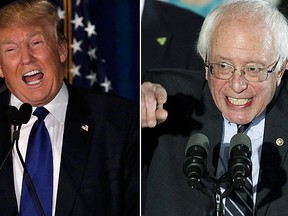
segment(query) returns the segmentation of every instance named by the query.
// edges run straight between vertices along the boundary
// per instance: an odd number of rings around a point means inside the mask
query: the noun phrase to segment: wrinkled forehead
[[[29,43],[30,40],[37,38],[41,38],[48,42],[48,41],[52,42],[56,42],[57,40],[57,35],[55,29],[51,25],[45,24],[45,22],[41,23],[37,22],[35,23],[33,22],[25,24],[23,23],[15,23],[9,27],[4,28],[0,28],[0,45],[10,44]]]
[[[221,19],[215,27],[211,37],[209,54],[212,55],[215,49],[223,49],[229,50],[230,48],[234,48],[240,52],[243,50],[251,50],[252,53],[257,53],[264,56],[271,57],[276,53],[275,48],[274,40],[272,32],[267,28],[259,18],[242,18],[240,17],[232,19],[227,18]]]

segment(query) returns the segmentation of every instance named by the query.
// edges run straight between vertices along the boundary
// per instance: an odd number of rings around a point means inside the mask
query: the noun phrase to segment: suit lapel
[[[276,103],[273,109],[272,108],[266,116],[265,123],[264,142],[263,142],[261,158],[260,166],[259,179],[257,189],[257,215],[264,215],[266,214],[271,203],[282,196],[282,192],[286,179],[286,173],[287,171],[283,165],[287,163],[288,141],[288,130],[287,125],[288,119],[286,115],[285,115],[287,107],[287,94],[284,94],[284,97],[278,99],[285,110],[281,110]],[[287,91],[284,88],[283,91]]]
[[[85,110],[84,104],[80,101],[82,97],[79,95],[74,95],[71,90],[69,93],[69,101],[67,109],[65,124],[65,128],[63,140],[62,154],[60,170],[59,182],[57,199],[56,210],[56,215],[67,215],[71,213],[73,206],[78,194],[86,165],[87,160],[87,156],[90,149],[92,132],[94,131],[94,122],[93,122],[86,118],[89,114],[89,110]],[[83,107],[77,108],[80,103]]]

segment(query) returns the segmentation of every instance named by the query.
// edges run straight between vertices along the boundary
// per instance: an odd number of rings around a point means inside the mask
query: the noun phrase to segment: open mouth
[[[241,105],[245,105],[246,104],[252,100],[251,98],[245,98],[241,99],[229,97],[227,97],[230,103],[234,104],[232,105],[237,105],[237,106]]]
[[[41,71],[37,70],[32,70],[34,71],[31,71],[25,74],[24,75],[22,79],[26,84],[31,85],[35,85],[41,82],[42,79],[44,75]]]

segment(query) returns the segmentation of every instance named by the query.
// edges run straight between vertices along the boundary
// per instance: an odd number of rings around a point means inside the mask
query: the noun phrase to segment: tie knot
[[[33,115],[37,116],[39,118],[37,119],[41,119],[44,120],[47,115],[48,115],[49,111],[44,107],[37,107],[35,111],[34,110]]]
[[[247,129],[249,127],[250,123],[246,123],[248,124],[241,125],[237,125],[238,127],[238,133],[244,133]]]

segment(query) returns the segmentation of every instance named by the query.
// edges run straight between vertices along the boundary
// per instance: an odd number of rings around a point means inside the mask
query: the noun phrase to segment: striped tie
[[[253,185],[252,178],[251,174],[250,176],[246,178],[245,185],[241,188],[239,188],[234,191],[226,198],[225,209],[225,216],[230,216],[228,215],[235,216],[252,216],[253,214]],[[246,124],[239,127],[238,128],[238,133],[243,133],[246,131],[250,124]]]
[[[253,188],[251,178],[252,177],[247,177],[245,184],[243,188],[239,188],[234,191],[226,198],[225,209],[225,216],[231,215],[232,216],[252,216],[253,214]]]
[[[250,124],[251,123],[249,123],[242,125],[238,125],[238,127],[237,132],[240,133],[245,133],[248,128]]]

